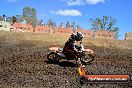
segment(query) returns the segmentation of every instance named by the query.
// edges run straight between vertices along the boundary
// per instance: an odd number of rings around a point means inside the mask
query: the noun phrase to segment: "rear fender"
[[[52,47],[48,49],[51,51],[58,51],[59,49],[59,47]]]
[[[51,51],[49,52],[47,53],[49,54],[53,52],[55,51]]]

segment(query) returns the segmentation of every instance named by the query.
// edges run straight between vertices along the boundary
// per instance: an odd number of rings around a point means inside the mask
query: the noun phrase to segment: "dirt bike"
[[[63,48],[57,47],[52,47],[48,49],[51,51],[49,52],[48,53],[47,57],[48,61],[57,62],[59,62],[59,60],[63,60],[62,59],[70,61],[68,60],[75,60],[75,58],[70,58],[66,57],[63,53],[62,54]],[[88,64],[94,60],[94,51],[90,49],[84,49],[83,51],[79,52],[77,56],[78,56],[79,59],[80,57],[81,64],[86,65]]]

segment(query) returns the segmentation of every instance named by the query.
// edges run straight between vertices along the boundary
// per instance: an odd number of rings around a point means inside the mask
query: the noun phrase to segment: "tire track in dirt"
[[[27,87],[36,88],[76,88],[80,87],[76,80],[78,76],[77,69],[74,63],[70,62],[63,61],[58,64],[49,63],[46,58],[46,54],[48,53],[48,49],[47,48],[51,46],[45,47],[37,47],[33,44],[29,44],[31,43],[29,42],[22,41],[25,43],[15,45],[3,43],[3,41],[0,45],[0,54],[1,52],[0,61],[0,87],[5,88],[9,87],[13,88],[17,88],[19,87],[23,88]],[[93,46],[86,46],[86,48],[93,48],[95,52],[95,61],[91,64],[87,66],[86,65],[87,74],[128,74],[132,75],[132,50],[124,49],[108,48]],[[104,87],[111,88],[113,87],[118,88],[131,88],[132,84],[132,82],[128,83],[130,84],[93,84],[95,83],[90,84],[86,84],[81,88],[100,88]]]

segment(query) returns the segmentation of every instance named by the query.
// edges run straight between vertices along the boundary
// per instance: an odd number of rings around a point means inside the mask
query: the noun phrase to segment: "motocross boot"
[[[78,57],[77,64],[80,68],[80,66],[83,68],[85,68],[85,65],[81,63],[80,57],[79,59]]]
[[[81,66],[81,61],[79,57],[77,60],[77,65],[80,66]]]

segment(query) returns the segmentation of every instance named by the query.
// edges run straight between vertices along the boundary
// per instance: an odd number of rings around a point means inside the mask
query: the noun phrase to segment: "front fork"
[[[83,64],[84,66],[84,64],[81,60],[81,58],[77,58],[79,59],[77,60],[76,61],[77,66],[81,67],[80,66],[82,67]]]

